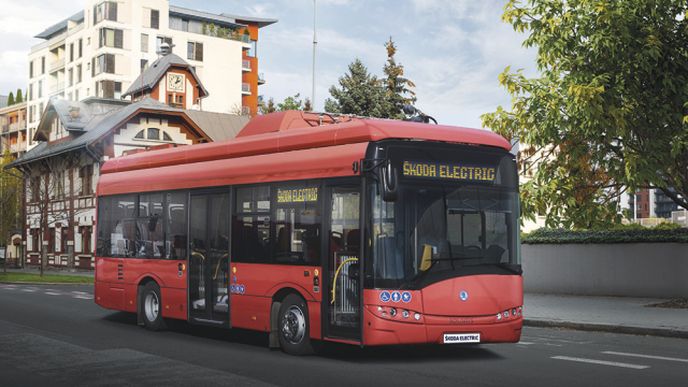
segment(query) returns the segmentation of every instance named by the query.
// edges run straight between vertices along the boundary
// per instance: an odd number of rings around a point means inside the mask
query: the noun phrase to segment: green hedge
[[[659,243],[663,242],[684,243],[688,243],[688,228],[669,228],[664,226],[651,229],[647,228],[623,227],[604,230],[579,230],[557,229],[548,229],[542,228],[522,236],[522,243],[527,244],[575,244],[614,243]]]

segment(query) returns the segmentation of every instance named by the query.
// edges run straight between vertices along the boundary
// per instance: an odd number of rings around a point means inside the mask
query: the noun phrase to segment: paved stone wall
[[[525,292],[606,296],[655,297],[665,298],[672,297],[688,297],[688,244],[666,243],[640,243],[636,244],[598,244],[522,245],[522,255],[524,275],[524,288]]]

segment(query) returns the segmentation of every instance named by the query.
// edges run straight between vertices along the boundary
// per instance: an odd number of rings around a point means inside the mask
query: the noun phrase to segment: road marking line
[[[636,369],[644,369],[651,367],[647,365],[642,365],[626,363],[608,361],[592,359],[574,357],[562,356],[553,356],[552,359],[563,360],[578,362],[593,364],[612,366],[625,368]]]
[[[92,300],[93,298],[92,296],[78,295],[74,296],[73,297],[73,298],[78,299]]]
[[[521,341],[516,344],[527,345],[532,345],[536,343],[530,342]]]
[[[604,351],[600,353],[612,355],[625,356],[643,358],[661,360],[671,361],[682,362],[688,363],[688,359],[668,357],[651,355],[638,354],[634,353],[630,353],[610,351]]]
[[[62,293],[46,291],[45,294],[48,295],[54,296],[58,296],[62,295]]]
[[[34,292],[37,290],[35,289],[24,288],[22,289],[21,290],[21,291],[28,292]]]

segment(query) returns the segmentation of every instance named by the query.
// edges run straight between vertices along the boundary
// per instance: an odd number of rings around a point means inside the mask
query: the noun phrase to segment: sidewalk
[[[544,327],[558,327],[574,329],[672,337],[688,338],[688,309],[677,309],[650,307],[645,306],[666,301],[661,299],[614,297],[595,297],[539,294],[527,293],[524,297],[524,307],[525,325]]]
[[[44,272],[46,274],[53,274],[75,276],[94,277],[94,270],[81,270],[71,271],[67,269],[46,268]],[[18,269],[16,268],[7,268],[7,273],[19,273],[40,274],[40,268],[28,267]],[[4,270],[0,265],[0,274]]]

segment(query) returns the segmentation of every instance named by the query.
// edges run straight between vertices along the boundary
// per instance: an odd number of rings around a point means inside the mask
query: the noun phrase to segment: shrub
[[[616,227],[604,230],[585,230],[551,229],[541,228],[523,236],[522,243],[529,244],[582,244],[605,243],[688,243],[688,229],[673,225],[670,226],[663,223],[654,228]]]

